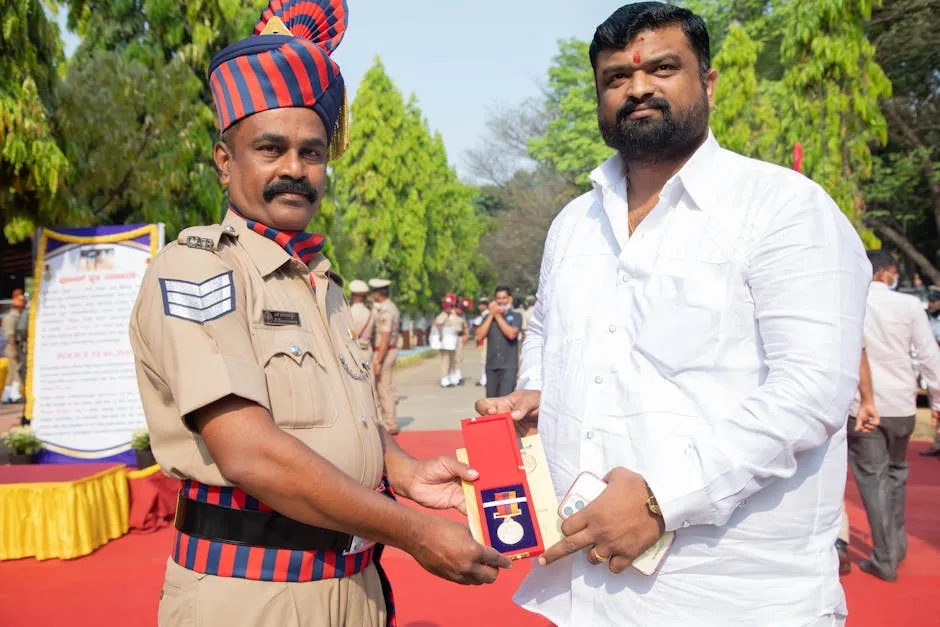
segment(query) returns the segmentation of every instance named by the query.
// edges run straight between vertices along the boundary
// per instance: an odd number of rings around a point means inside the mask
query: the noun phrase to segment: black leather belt
[[[350,549],[353,537],[347,534],[301,523],[276,512],[263,512],[228,508],[189,499],[179,495],[175,520],[176,530],[191,536],[240,545],[304,551],[327,550],[343,553]]]

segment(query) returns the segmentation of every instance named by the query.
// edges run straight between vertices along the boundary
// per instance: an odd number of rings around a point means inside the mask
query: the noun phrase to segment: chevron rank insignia
[[[197,283],[174,279],[160,279],[165,315],[195,322],[201,324],[218,318],[235,311],[235,301],[233,275],[230,271]]]

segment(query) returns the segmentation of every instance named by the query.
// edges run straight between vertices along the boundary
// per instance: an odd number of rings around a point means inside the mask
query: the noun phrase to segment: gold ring
[[[610,560],[610,556],[603,556],[597,552],[596,547],[592,547],[589,553],[589,559],[593,564],[598,564],[606,562]]]

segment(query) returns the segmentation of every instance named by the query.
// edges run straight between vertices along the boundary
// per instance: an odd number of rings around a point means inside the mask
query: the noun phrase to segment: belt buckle
[[[351,536],[350,540],[346,548],[342,553],[343,556],[348,556],[361,553],[371,548],[375,545],[375,542],[358,536]]]

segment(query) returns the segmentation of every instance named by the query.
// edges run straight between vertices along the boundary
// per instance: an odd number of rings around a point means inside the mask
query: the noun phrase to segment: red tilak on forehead
[[[639,52],[640,51],[635,51],[633,57],[633,63],[638,65],[641,61],[641,56]],[[645,37],[642,37],[642,36],[637,38],[637,43],[641,43],[645,41]]]

